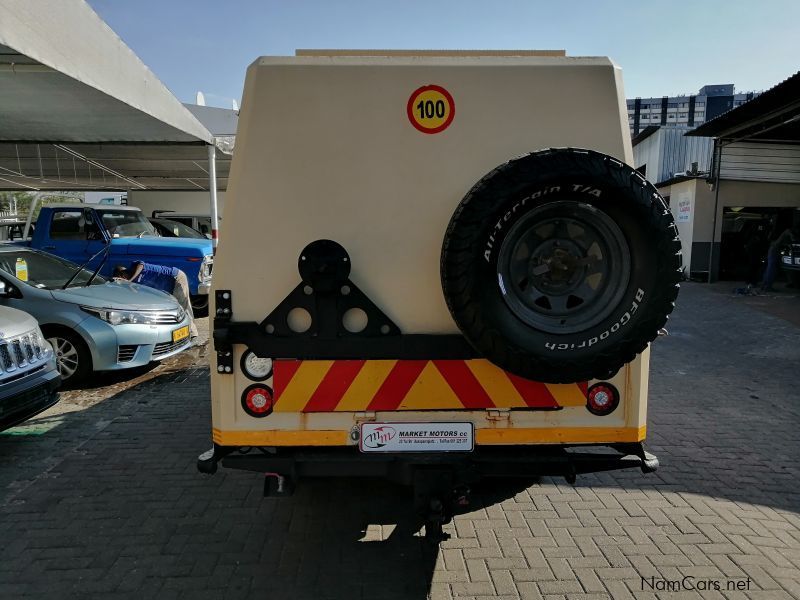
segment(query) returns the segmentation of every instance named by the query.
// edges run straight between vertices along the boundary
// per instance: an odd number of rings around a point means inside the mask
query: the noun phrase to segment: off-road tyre
[[[521,377],[545,382],[564,383],[609,378],[653,341],[674,308],[682,272],[681,246],[671,212],[656,188],[631,167],[612,157],[590,150],[566,148],[538,151],[507,162],[484,176],[467,194],[457,208],[445,233],[441,257],[441,276],[445,299],[456,324],[477,351],[498,366]],[[566,300],[550,291],[564,289],[557,267],[570,274],[578,282],[583,269],[602,270],[598,293],[587,283],[591,275],[580,285],[586,300],[570,294]],[[530,263],[534,270],[514,288],[513,275]],[[533,257],[531,246],[551,248],[539,256]],[[540,288],[550,290],[544,298],[530,299],[541,293]],[[582,250],[592,239],[594,245],[580,258]],[[552,240],[548,238],[545,227],[553,227]],[[552,260],[555,253],[570,265]],[[530,250],[532,259],[517,258]],[[559,235],[568,251],[558,247]]]

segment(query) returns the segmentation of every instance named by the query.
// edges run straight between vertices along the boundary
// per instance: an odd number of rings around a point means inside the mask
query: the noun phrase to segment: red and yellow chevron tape
[[[487,409],[502,408],[556,409],[561,407],[586,405],[587,383],[565,384],[548,384],[527,380],[504,371],[485,359],[466,360],[276,360],[274,367],[275,412],[318,412]]]

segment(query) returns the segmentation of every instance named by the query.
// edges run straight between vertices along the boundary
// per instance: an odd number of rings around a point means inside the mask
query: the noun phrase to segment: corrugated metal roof
[[[657,125],[649,125],[642,130],[635,136],[632,139],[632,144],[634,147],[655,133],[661,128]]]
[[[209,185],[207,143],[224,151],[223,145],[169,90],[84,0],[0,0],[0,186],[0,190],[124,190],[128,189],[207,190]],[[217,151],[217,188],[225,189],[230,156]],[[206,112],[229,117],[221,129],[230,138],[224,146],[231,147],[236,124],[228,112],[209,108]]]
[[[796,106],[797,114],[800,114],[800,71],[749,101],[722,114],[687,133],[686,136],[723,137],[734,131],[744,134],[748,129],[757,128],[761,124],[776,117],[776,115],[790,111],[792,106]]]
[[[166,87],[84,0],[0,0],[0,119],[4,125],[0,133],[0,139],[7,141],[213,143],[212,135],[197,119]]]

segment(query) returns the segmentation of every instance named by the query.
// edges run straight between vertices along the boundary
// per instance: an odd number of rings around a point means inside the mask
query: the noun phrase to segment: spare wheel
[[[523,156],[498,167],[479,181],[468,193],[455,212],[446,231],[441,258],[443,292],[453,318],[469,342],[487,359],[516,375],[540,381],[562,383],[610,377],[652,341],[671,313],[677,296],[682,267],[680,245],[670,210],[653,185],[629,166],[612,157],[597,152],[578,149],[549,149]]]

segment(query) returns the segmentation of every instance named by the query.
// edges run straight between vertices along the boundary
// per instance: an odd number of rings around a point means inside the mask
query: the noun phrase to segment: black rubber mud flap
[[[443,290],[450,312],[466,338],[481,354],[500,367],[520,376],[545,382],[564,383],[609,377],[646,348],[664,325],[677,297],[682,265],[680,243],[670,210],[653,185],[629,166],[612,157],[597,152],[578,149],[549,149],[523,156],[498,167],[479,181],[466,195],[452,217],[444,238],[441,262]]]

